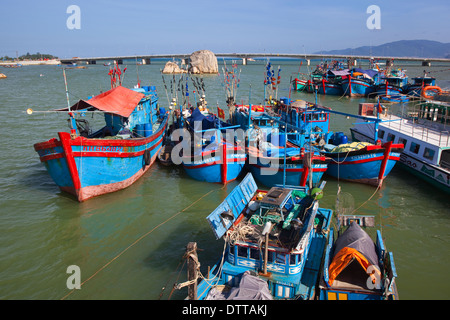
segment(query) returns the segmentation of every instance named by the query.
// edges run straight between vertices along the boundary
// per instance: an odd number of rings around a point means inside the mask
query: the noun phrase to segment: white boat
[[[400,162],[401,166],[431,184],[450,194],[450,104],[445,102],[435,101],[426,101],[417,105],[418,110],[409,112],[407,116],[390,115],[378,113],[378,117],[382,120],[381,122],[371,121],[356,123],[351,130],[353,141],[359,141],[374,142],[374,135],[377,125],[378,129],[377,135],[379,140],[383,142],[403,143],[405,147],[400,157]],[[377,119],[377,104],[365,104],[360,106],[360,115],[373,115],[374,120]]]

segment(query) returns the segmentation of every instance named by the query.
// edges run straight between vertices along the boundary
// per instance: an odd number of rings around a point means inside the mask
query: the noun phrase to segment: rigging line
[[[127,247],[118,254],[108,262],[104,265],[92,275],[81,283],[80,287],[82,286],[94,277],[101,271],[111,264],[114,261],[118,258],[129,249],[139,242],[158,228],[174,218],[188,209],[205,197],[214,191],[220,190],[224,188],[226,185],[222,187],[217,189],[213,189],[208,192],[182,210],[178,212],[159,224],[155,227],[140,237]],[[64,300],[73,293],[73,292],[78,289],[74,289],[71,291],[60,300]]]

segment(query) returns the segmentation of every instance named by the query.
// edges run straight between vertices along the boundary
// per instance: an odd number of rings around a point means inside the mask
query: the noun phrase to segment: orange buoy
[[[425,93],[429,90],[437,91],[438,93],[442,93],[442,89],[438,86],[427,86],[423,88],[421,92],[421,96],[427,99],[431,99],[434,97],[430,95],[428,95]]]

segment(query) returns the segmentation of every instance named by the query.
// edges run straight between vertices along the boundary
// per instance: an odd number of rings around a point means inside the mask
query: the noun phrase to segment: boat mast
[[[63,68],[63,73],[65,85],[66,97],[68,108],[69,113],[68,111],[70,122],[70,128],[72,136],[77,134],[76,126],[76,122],[73,113],[71,112],[71,108],[69,98],[68,88],[66,75],[65,68]]]

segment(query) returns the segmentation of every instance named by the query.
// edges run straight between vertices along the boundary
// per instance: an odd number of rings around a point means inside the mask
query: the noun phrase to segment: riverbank
[[[61,63],[61,61],[57,59],[52,59],[50,60],[33,60],[13,61],[4,61],[0,62],[0,66],[11,65],[16,65],[18,64],[23,66],[34,65],[60,65]]]

